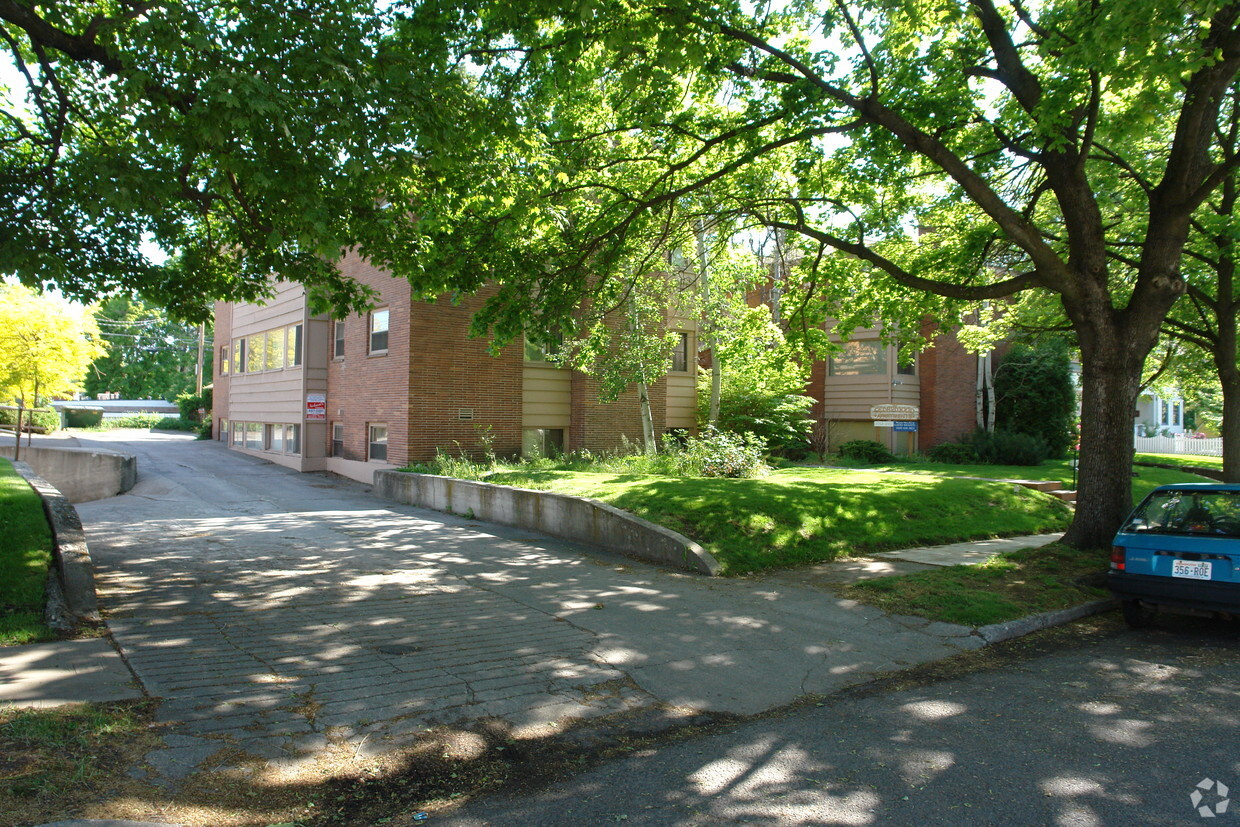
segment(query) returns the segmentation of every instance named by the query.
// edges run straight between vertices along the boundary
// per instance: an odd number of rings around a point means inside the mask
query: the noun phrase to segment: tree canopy
[[[385,177],[398,166],[411,166],[416,147],[409,137],[421,110],[434,108],[434,87],[419,85],[415,55],[385,47],[391,16],[364,0],[320,0],[299,4],[246,0],[224,4],[206,0],[54,0],[47,2],[0,0],[0,34],[22,82],[0,104],[0,272],[87,302],[114,292],[136,293],[188,317],[201,318],[208,310],[204,298],[254,299],[266,294],[272,272],[307,284],[317,305],[353,309],[366,305],[366,292],[341,276],[333,263],[345,249],[387,225],[381,203]],[[159,248],[177,254],[164,261]]]
[[[121,398],[175,400],[180,394],[195,390],[199,332],[197,327],[171,319],[162,309],[121,294],[103,301],[94,313],[106,351],[93,361],[83,383],[83,389],[93,396],[104,392],[119,393]],[[209,383],[213,348],[208,338],[205,349],[203,373]]]
[[[428,0],[379,4],[316,0],[304,8],[251,0],[222,5],[202,0],[23,3],[0,0],[0,31],[27,72],[28,105],[1,120],[0,260],[29,283],[55,283],[73,295],[124,286],[178,307],[204,294],[244,299],[262,294],[270,272],[309,284],[318,306],[355,307],[367,298],[331,266],[347,245],[412,283],[419,297],[499,286],[476,323],[503,338],[575,325],[580,304],[615,309],[646,268],[632,266],[708,217],[786,234],[803,252],[787,285],[787,326],[821,340],[827,315],[882,322],[890,337],[913,335],[926,315],[950,321],[968,304],[1035,290],[1054,296],[1075,331],[1083,362],[1082,485],[1069,542],[1103,546],[1130,505],[1131,414],[1144,361],[1172,304],[1186,289],[1179,263],[1195,214],[1240,163],[1240,156],[1212,142],[1221,104],[1240,68],[1240,3],[1236,0],[951,0],[934,4],[866,0],[751,4],[728,0]],[[158,265],[141,253],[147,237],[182,255]]]
[[[46,399],[64,395],[80,389],[82,380],[91,361],[103,352],[98,327],[89,309],[73,305],[53,297],[41,295],[21,285],[0,283],[0,399],[21,402],[24,407],[36,407]]]
[[[1144,360],[1157,339],[1160,322],[1185,287],[1179,264],[1193,216],[1240,160],[1211,146],[1220,105],[1240,66],[1240,4],[1208,0],[1054,0],[1036,5],[975,0],[927,5],[868,0],[761,5],[655,0],[611,4],[582,1],[445,0],[417,5],[411,16],[436,36],[422,41],[428,62],[475,79],[469,93],[488,102],[467,141],[434,149],[435,180],[408,189],[403,211],[432,219],[418,230],[424,256],[396,268],[417,278],[424,268],[485,273],[503,286],[482,320],[515,329],[533,294],[541,299],[533,313],[568,315],[576,299],[607,279],[626,277],[619,264],[705,213],[740,216],[800,239],[804,252],[797,281],[804,311],[847,312],[910,332],[926,314],[952,320],[960,303],[1001,299],[1027,289],[1053,294],[1076,333],[1082,355],[1084,406],[1080,499],[1069,542],[1103,546],[1130,506],[1131,413]]]

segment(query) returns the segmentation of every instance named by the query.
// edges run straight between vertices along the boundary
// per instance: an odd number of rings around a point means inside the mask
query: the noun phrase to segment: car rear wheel
[[[1143,604],[1137,600],[1125,600],[1120,604],[1124,620],[1131,629],[1147,628],[1153,621],[1157,610]]]

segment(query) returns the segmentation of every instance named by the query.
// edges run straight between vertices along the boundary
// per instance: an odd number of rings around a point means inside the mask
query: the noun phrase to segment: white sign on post
[[[920,416],[919,406],[906,404],[882,404],[871,407],[871,418],[875,420],[918,420]]]

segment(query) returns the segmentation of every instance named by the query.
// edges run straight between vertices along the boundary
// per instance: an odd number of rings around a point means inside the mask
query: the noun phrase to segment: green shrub
[[[934,462],[953,464],[969,464],[978,462],[977,449],[972,444],[961,442],[949,442],[934,446],[927,451],[927,457]]]
[[[752,433],[738,434],[709,428],[700,435],[685,437],[682,442],[675,437],[665,438],[664,443],[665,453],[674,460],[678,476],[724,477],[733,478],[758,476],[770,470],[765,461],[765,444],[762,438]]]
[[[123,416],[104,420],[103,427],[108,429],[123,428],[153,428],[166,418],[162,415],[157,413],[131,413]]]
[[[46,432],[50,433],[59,429],[61,420],[60,414],[54,410],[46,409],[25,409],[22,415],[23,427],[32,425],[43,428]],[[16,427],[18,411],[14,409],[0,408],[0,424]]]
[[[841,457],[873,464],[881,464],[891,462],[896,458],[883,444],[870,440],[854,440],[840,444],[838,452]]]
[[[199,409],[203,410],[209,413],[212,409],[213,401],[213,386],[206,386],[201,395],[187,392],[177,396],[175,402],[180,411],[181,418],[187,421],[195,423],[200,422]]]
[[[1040,437],[1028,434],[1005,431],[997,431],[990,433],[979,431],[974,436],[973,445],[980,460],[984,463],[1002,465],[1035,466],[1040,464],[1049,457],[1047,443]]]
[[[197,439],[202,440],[208,440],[212,438],[213,432],[212,422],[209,417],[197,426],[196,431]]]
[[[150,427],[155,429],[179,431],[195,431],[199,428],[199,424],[179,417],[163,417]]]
[[[810,452],[813,421],[809,416],[814,401],[805,394],[808,374],[804,365],[794,356],[778,326],[772,323],[769,309],[765,307],[740,309],[727,325],[733,326],[716,341],[721,368],[721,380],[718,419],[713,423],[718,430],[739,434],[752,433],[762,439],[769,453],[800,459]],[[699,371],[697,384],[699,424],[707,424],[711,392],[711,372]]]
[[[1072,427],[1076,411],[1076,398],[1071,378],[1069,346],[1060,339],[1049,339],[1032,346],[1022,343],[1015,344],[1002,359],[994,375],[996,399],[995,431],[1015,432],[1039,437],[1045,446],[1049,457],[1062,458],[1073,441]]]

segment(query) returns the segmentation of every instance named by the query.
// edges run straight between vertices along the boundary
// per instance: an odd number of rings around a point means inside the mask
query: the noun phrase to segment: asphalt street
[[[463,827],[490,825],[709,825],[750,823],[776,825],[1171,825],[1240,823],[1240,742],[1240,625],[1192,618],[1168,618],[1153,629],[1130,633],[1113,614],[968,657],[982,664],[962,675],[849,693],[706,737],[643,751],[529,795],[478,800],[438,822]]]

